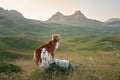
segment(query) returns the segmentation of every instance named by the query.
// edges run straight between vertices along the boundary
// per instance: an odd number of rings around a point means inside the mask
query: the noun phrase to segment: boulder
[[[38,66],[42,69],[46,69],[52,66],[49,65],[55,64],[62,68],[64,68],[68,69],[70,66],[70,61],[68,60],[64,60],[55,58],[53,62],[52,60],[49,64],[44,62],[45,63],[42,63]]]

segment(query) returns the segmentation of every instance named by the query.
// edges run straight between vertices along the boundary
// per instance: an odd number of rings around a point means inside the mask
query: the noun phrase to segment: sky
[[[13,10],[13,9],[18,11],[23,14],[26,18],[35,19],[44,21],[48,19],[54,14],[58,11],[64,14],[65,15],[72,15],[75,11],[80,10],[87,18],[94,19],[102,21],[105,21],[110,18],[120,18],[120,0],[0,0],[0,7],[1,7],[8,10]]]

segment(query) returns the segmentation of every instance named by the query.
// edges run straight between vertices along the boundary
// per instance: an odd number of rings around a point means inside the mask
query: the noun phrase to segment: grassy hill
[[[8,50],[15,51],[21,51],[22,53],[22,51],[26,52],[27,50],[27,52],[31,51],[37,46],[41,44],[41,42],[36,40],[31,39],[23,37],[14,37],[16,36],[12,37],[13,36],[9,37],[11,36],[7,37],[0,37],[0,49],[10,51]]]
[[[3,61],[7,62],[15,60],[22,59],[20,58],[27,59],[32,58],[33,53],[35,48],[39,45],[41,44],[41,42],[36,40],[31,39],[23,37],[15,36],[8,36],[4,37],[0,37],[0,62],[4,62]]]
[[[63,37],[65,39],[63,40],[62,38],[61,44],[59,50],[60,51],[64,51],[62,52],[67,51],[78,52],[82,50],[90,50],[97,51],[95,50],[99,51],[103,51],[101,50],[107,51],[116,50],[120,50],[120,41],[119,43],[120,39],[120,35],[115,35],[117,36],[78,36],[80,37],[76,36],[78,37],[67,38]]]
[[[71,38],[70,37],[62,36],[62,39],[61,40],[59,50],[58,48],[57,52],[78,52],[82,50],[82,51],[85,50],[99,51],[103,51],[103,50],[105,51],[120,50],[120,35],[115,35],[117,36],[81,36],[77,37],[79,36],[75,37],[75,36]],[[0,48],[1,50],[17,52],[17,53],[20,52],[22,52],[19,54],[25,54],[26,51],[26,53],[33,52],[35,48],[47,42],[50,38],[51,37],[47,38],[46,37],[44,38],[39,39],[41,40],[37,39],[29,38],[22,37],[16,36],[18,37],[14,36],[9,37],[5,36],[7,37],[0,37],[0,45],[1,43]]]
[[[49,34],[58,33],[62,35],[68,35],[66,34],[73,35],[96,35],[100,34],[98,35],[108,35],[119,34],[120,30],[120,27],[107,27],[101,24],[97,25],[86,25],[82,26],[82,25],[77,26],[79,25],[75,26],[71,25],[72,26],[68,25],[58,24],[42,22],[43,23],[37,24],[20,24],[8,25],[10,24],[0,25],[1,30],[0,28],[0,31],[1,35],[19,35],[23,34],[27,36],[31,36],[29,35],[36,37],[40,37],[41,34],[45,34],[45,36]]]
[[[82,50],[90,50],[97,51],[95,50],[100,51],[104,51],[102,50],[107,51],[116,50],[120,50],[120,35],[112,36],[76,36],[78,37],[74,36],[70,38],[69,36],[65,36],[63,35],[61,40],[59,49],[56,51],[61,52],[78,52]],[[33,52],[35,48],[45,43],[50,39],[51,39],[50,35],[49,38],[44,37],[42,38],[41,36],[41,39],[36,38],[32,39],[34,38],[29,38],[17,36],[7,36],[5,37],[0,37],[0,49],[3,50],[7,51],[20,52]]]

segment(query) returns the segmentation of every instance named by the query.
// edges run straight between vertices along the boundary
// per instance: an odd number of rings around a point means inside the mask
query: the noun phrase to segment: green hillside
[[[24,38],[26,37],[12,36],[8,36],[4,37],[0,37],[0,62],[6,61],[5,62],[21,59],[21,58],[24,59],[31,59],[35,48],[40,45],[42,44],[42,42],[34,39]]]
[[[114,50],[114,48],[118,50],[120,50],[120,41],[119,43],[120,39],[120,36],[97,36],[99,37],[94,37],[90,38],[92,37],[88,38],[83,38],[88,41],[83,42],[79,42],[80,44],[81,45],[76,48],[79,50],[109,50],[107,51],[112,50]],[[80,41],[83,39],[78,40]]]
[[[65,39],[61,41],[61,45],[60,46],[59,51],[73,51],[78,52],[82,50],[91,50],[96,51],[94,50],[100,51],[104,51],[102,50],[107,51],[116,50],[120,50],[120,35],[115,35],[117,36],[79,36],[75,37],[69,38],[62,37]]]
[[[72,26],[59,24],[47,23],[41,23],[39,24],[16,24],[13,26],[1,26],[0,29],[0,34],[3,35],[22,35],[28,37],[26,36],[31,37],[36,37],[40,38],[42,34],[42,36],[48,36],[54,33],[58,33],[62,35],[78,36],[81,35],[110,35],[119,34],[120,32],[120,27],[108,27],[101,25],[99,25],[95,26],[97,25],[81,26]]]
[[[114,48],[118,50],[120,50],[120,35],[116,35],[118,36],[77,36],[77,37],[75,36],[70,38],[70,35],[69,37],[63,36],[62,37],[60,44],[60,46],[58,50],[58,52],[64,51],[67,52],[65,51],[69,52],[71,51],[75,52],[78,51],[78,52],[82,50],[114,50]],[[50,37],[48,38],[44,37],[40,39],[27,38],[23,37],[19,37],[13,36],[14,37],[10,36],[12,37],[8,36],[10,37],[0,37],[0,49],[3,50],[11,51],[26,52],[31,52],[31,51],[33,52],[35,48],[45,43],[50,39],[52,38]]]
[[[10,37],[0,37],[0,49],[10,51],[19,51],[23,52],[21,51],[27,52],[25,51],[29,52],[27,51],[33,51],[33,49],[37,47],[37,46],[41,44],[41,42],[36,40],[31,39],[23,37],[14,37],[10,36],[12,37],[8,36]]]

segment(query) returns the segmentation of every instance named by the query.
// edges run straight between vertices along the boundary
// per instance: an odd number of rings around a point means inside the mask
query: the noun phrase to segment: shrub
[[[120,80],[120,71],[118,71],[114,74],[116,75],[116,80]]]
[[[54,63],[52,63],[48,69],[42,71],[40,70],[36,70],[33,72],[32,73],[29,79],[30,80],[66,80],[67,79],[67,75],[68,77],[72,71],[71,69],[67,69],[59,66]]]
[[[13,64],[7,63],[0,63],[0,73],[10,74],[11,73],[16,73],[21,71],[21,68],[18,66]]]

